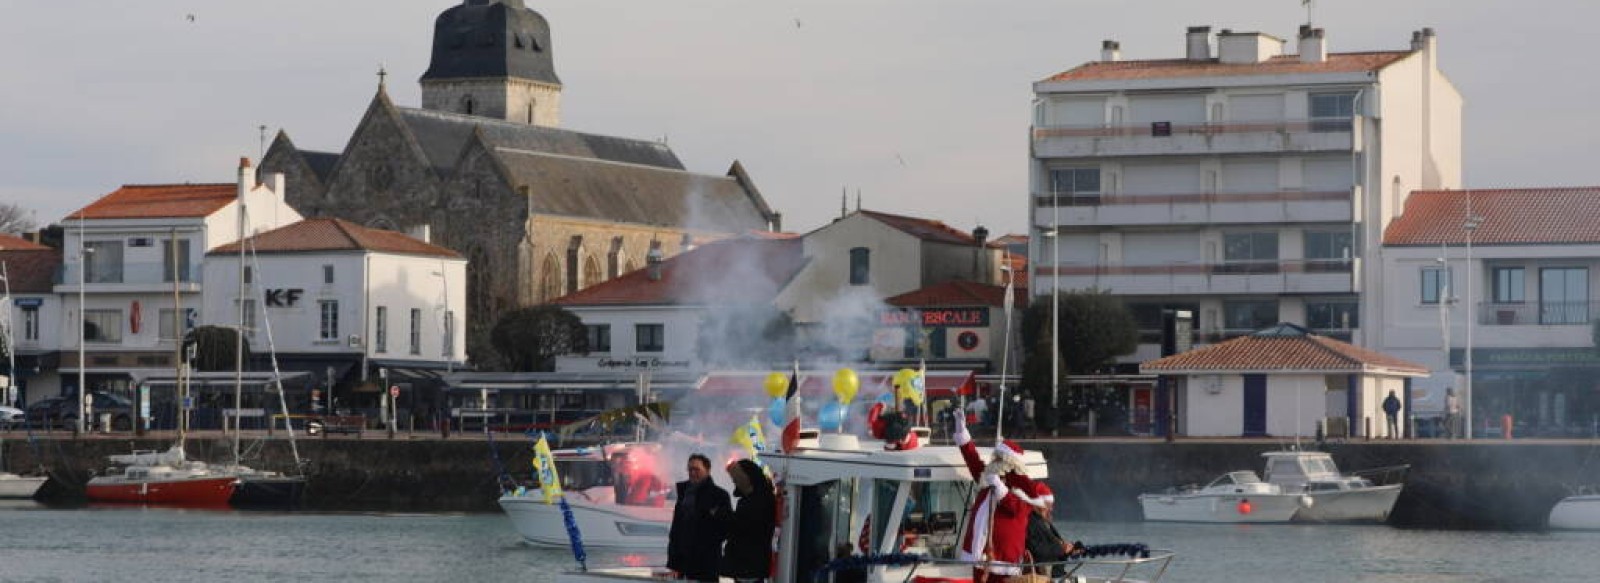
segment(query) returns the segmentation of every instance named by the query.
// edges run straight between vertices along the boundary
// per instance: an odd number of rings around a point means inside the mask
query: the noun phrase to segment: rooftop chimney
[[[1186,59],[1192,61],[1202,61],[1211,59],[1209,38],[1211,30],[1209,26],[1192,26],[1187,29],[1186,39],[1187,43]]]
[[[659,241],[653,241],[649,250],[646,255],[647,269],[647,276],[650,281],[659,281],[662,277],[662,273],[663,253],[660,249],[660,245]]]
[[[1298,44],[1299,60],[1304,63],[1316,63],[1325,62],[1327,58],[1325,38],[1323,28],[1313,28],[1309,25],[1303,25],[1300,30]]]
[[[1223,63],[1232,64],[1251,64],[1264,62],[1275,56],[1283,54],[1284,40],[1259,32],[1236,32],[1225,29],[1217,34],[1218,60]]]
[[[1102,42],[1101,62],[1116,62],[1121,60],[1120,45],[1118,41],[1107,39]]]
[[[694,241],[692,237],[689,233],[684,233],[681,238],[680,243],[681,252],[685,252],[692,251],[695,247]]]
[[[973,230],[972,235],[979,246],[985,245],[987,241],[989,233],[988,229],[982,226],[978,226]]]
[[[431,243],[431,224],[425,224],[414,225],[408,229],[407,234],[413,238],[426,243]]]

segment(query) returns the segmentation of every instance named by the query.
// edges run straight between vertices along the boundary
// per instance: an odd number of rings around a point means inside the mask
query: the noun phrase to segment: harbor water
[[[377,514],[250,512],[128,507],[51,508],[30,502],[0,504],[0,582],[147,581],[402,581],[543,582],[576,565],[569,550],[522,544],[507,520],[499,514]],[[1382,526],[1306,525],[1214,525],[1060,522],[1062,534],[1092,544],[1138,542],[1179,552],[1163,582],[1371,581],[1376,582],[1592,582],[1600,579],[1600,533],[1518,533],[1475,531],[1405,530]],[[589,566],[662,563],[662,551],[630,553],[591,550]]]

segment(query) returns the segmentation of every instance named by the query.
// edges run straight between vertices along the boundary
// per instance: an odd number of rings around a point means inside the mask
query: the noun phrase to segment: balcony
[[[1035,127],[1032,131],[1034,156],[1038,158],[1072,158],[1171,155],[1211,155],[1274,152],[1304,152],[1353,151],[1360,142],[1359,125],[1350,119],[1305,119],[1256,122],[1214,123],[1189,123],[1157,122],[1121,125],[1071,125]]]
[[[1265,294],[1288,293],[1352,293],[1356,291],[1352,275],[1357,260],[1341,259],[1297,259],[1291,260],[1241,261],[1217,263],[1195,263],[1152,265],[1063,265],[1053,269],[1047,265],[1037,267],[1034,285],[1043,290],[1052,284],[1046,278],[1058,277],[1061,289],[1098,289],[1120,294]]]
[[[1480,303],[1475,318],[1480,326],[1587,326],[1600,317],[1600,302],[1549,302],[1503,303],[1484,302]]]
[[[1234,223],[1351,222],[1353,218],[1354,191],[1306,192],[1302,190],[1258,193],[1211,193],[1154,195],[1132,194],[1102,195],[1035,195],[1035,224],[1049,225],[1057,217],[1063,226],[1148,225]]]
[[[108,269],[93,265],[84,276],[85,292],[171,292],[175,283],[169,278],[167,265],[160,262],[128,262],[122,264],[119,269],[114,267]],[[66,264],[57,268],[53,280],[55,293],[78,292],[80,264]],[[177,289],[182,292],[200,292],[201,263],[188,264],[186,272],[180,269]]]

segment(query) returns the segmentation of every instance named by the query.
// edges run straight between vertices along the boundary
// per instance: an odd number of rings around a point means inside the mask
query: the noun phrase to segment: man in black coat
[[[710,461],[706,456],[697,453],[690,456],[687,466],[689,479],[676,484],[677,499],[670,528],[667,567],[676,573],[679,578],[698,581],[718,581],[722,548],[732,511],[728,493],[713,483],[709,476]]]
[[[771,544],[776,518],[776,499],[773,486],[759,465],[748,459],[742,459],[729,465],[727,470],[739,500],[729,528],[721,566],[721,574],[741,582],[764,582],[771,571]]]

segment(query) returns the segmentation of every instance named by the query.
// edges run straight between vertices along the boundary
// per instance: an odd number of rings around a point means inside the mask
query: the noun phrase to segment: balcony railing
[[[1036,126],[1032,130],[1035,157],[1042,158],[1111,157],[1180,154],[1219,154],[1296,151],[1303,152],[1326,151],[1349,151],[1359,148],[1359,127],[1350,119],[1301,119],[1252,122],[1211,123],[1150,122],[1137,124]]]
[[[1218,263],[1194,263],[1147,265],[1064,265],[1053,268],[1047,264],[1037,267],[1038,276],[1153,275],[1241,275],[1295,273],[1350,273],[1353,262],[1349,259],[1293,259],[1289,260],[1262,260],[1230,261]]]
[[[1091,194],[1058,194],[1053,196],[1049,193],[1035,194],[1036,206],[1046,208],[1058,205],[1064,207],[1144,205],[1215,204],[1240,203],[1282,203],[1336,201],[1349,201],[1352,196],[1351,191],[1279,191],[1256,193],[1200,193],[1178,194],[1117,194],[1113,195]]]
[[[173,283],[169,268],[164,262],[128,262],[117,266],[106,267],[90,266],[82,281],[88,286],[126,284],[140,285],[145,284],[169,284]],[[77,285],[79,281],[79,270],[83,267],[77,263],[58,266],[53,276],[53,283],[57,285]],[[193,263],[179,268],[177,275],[180,283],[200,283],[201,264]]]
[[[1481,325],[1494,326],[1541,326],[1586,325],[1600,317],[1600,302],[1584,302],[1573,302],[1480,303],[1476,315],[1477,322]]]
[[[1116,125],[1102,124],[1042,126],[1034,129],[1035,140],[1051,138],[1164,137],[1189,135],[1210,136],[1226,134],[1255,133],[1300,133],[1351,132],[1353,126],[1352,119],[1305,119],[1249,122],[1213,123],[1209,122],[1189,123],[1155,122]]]

